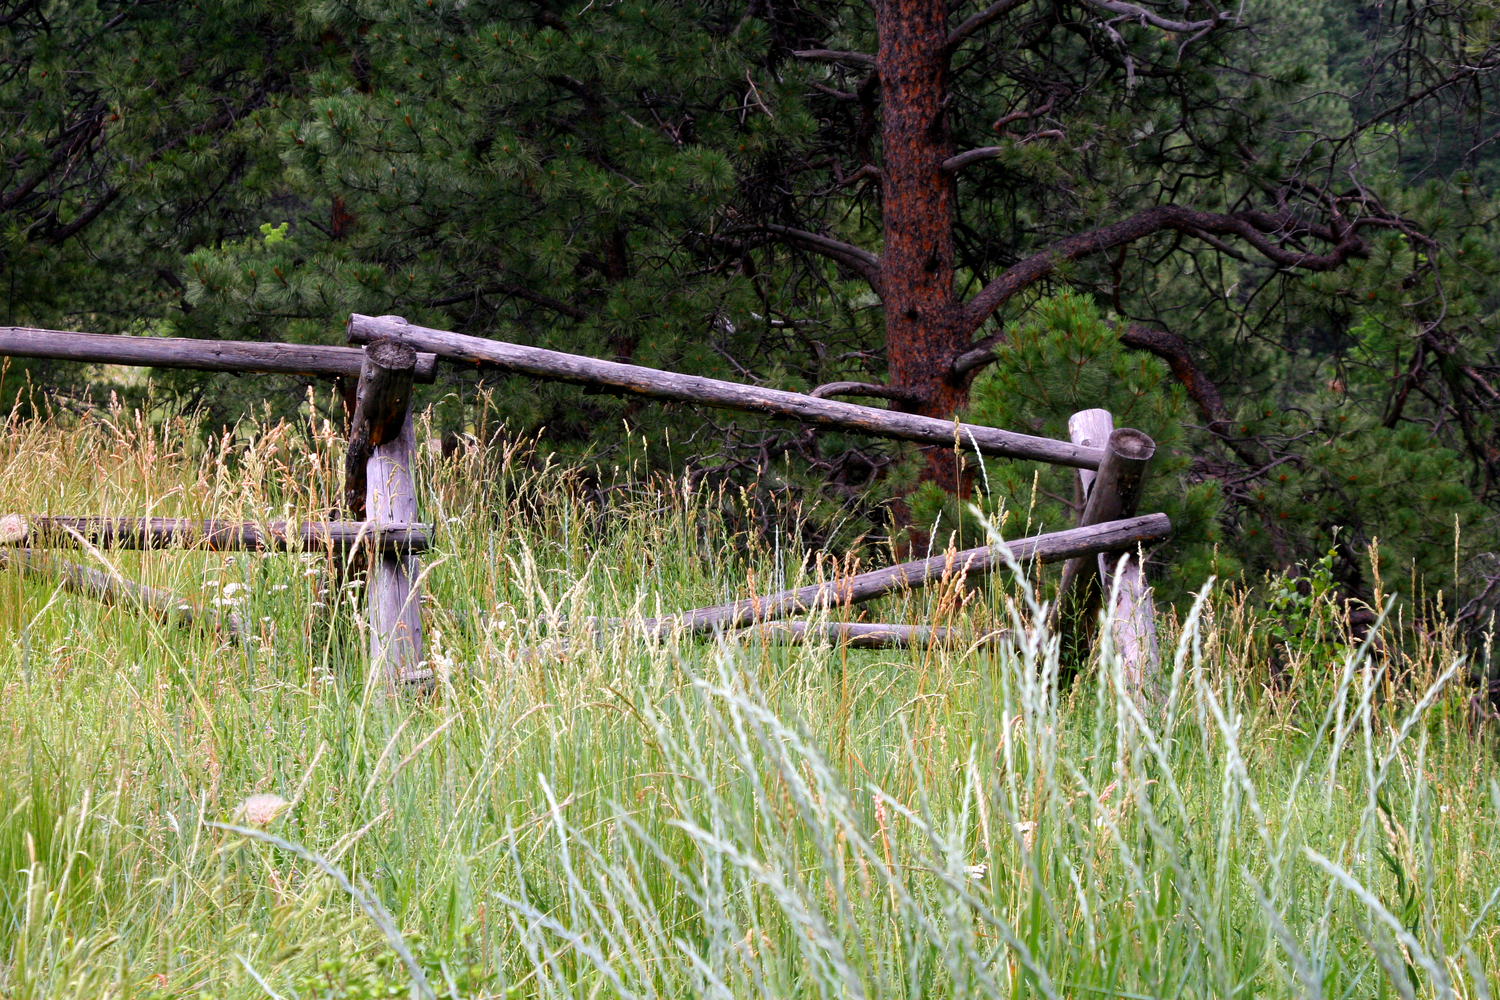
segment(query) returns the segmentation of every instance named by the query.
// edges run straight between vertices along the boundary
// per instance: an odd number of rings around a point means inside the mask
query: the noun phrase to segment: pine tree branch
[[[882,384],[841,381],[821,385],[810,391],[809,395],[819,398],[828,398],[836,396],[857,396],[893,399],[911,403],[920,402],[920,395],[909,390]]]
[[[949,33],[946,46],[949,53],[953,52],[963,41],[1017,7],[1021,6],[1027,0],[999,0],[966,19]]]
[[[1135,22],[1144,26],[1148,25],[1171,33],[1195,35],[1206,30],[1211,30],[1226,24],[1237,23],[1238,18],[1230,12],[1215,12],[1215,17],[1196,21],[1177,21],[1163,18],[1146,8],[1138,5],[1117,0],[1082,0],[1089,6],[1119,15],[1119,20]]]
[[[810,232],[773,224],[763,224],[755,228],[760,231],[774,234],[839,262],[859,274],[868,282],[877,295],[883,295],[879,259],[873,254],[859,247]]]
[[[425,305],[429,307],[438,307],[458,303],[480,295],[495,294],[504,294],[529,301],[575,320],[585,320],[591,315],[588,311],[514,283],[506,282],[495,282],[480,288],[476,288],[460,293],[428,300]]]
[[[851,62],[874,66],[878,63],[875,55],[863,52],[819,49],[794,50],[791,55],[800,58],[818,61],[843,62]]]
[[[1004,152],[1003,147],[992,146],[967,150],[948,158],[942,163],[941,168],[944,173],[951,174],[956,172],[971,164],[998,157]]]
[[[1117,330],[1119,342],[1128,347],[1149,352],[1167,363],[1170,371],[1208,420],[1210,430],[1217,432],[1227,423],[1228,413],[1218,389],[1193,360],[1186,342],[1182,337],[1164,330],[1153,329],[1139,324],[1120,324]]]
[[[1358,230],[1373,226],[1407,228],[1400,221],[1362,216],[1338,230],[1298,222],[1289,216],[1253,211],[1225,214],[1197,211],[1182,206],[1168,205],[1152,207],[1119,222],[1058,240],[1043,251],[1013,265],[979,292],[965,307],[965,317],[971,330],[976,329],[998,308],[1020,291],[1057,270],[1063,264],[1167,230],[1193,235],[1205,234],[1238,238],[1279,268],[1327,272],[1342,266],[1351,258],[1367,256],[1368,247]],[[1283,242],[1307,236],[1335,244],[1329,252],[1318,254],[1287,247]]]

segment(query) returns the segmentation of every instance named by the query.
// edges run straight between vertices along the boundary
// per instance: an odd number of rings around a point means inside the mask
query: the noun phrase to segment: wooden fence
[[[1076,469],[1083,506],[1077,527],[1009,542],[1011,556],[1021,562],[1064,562],[1063,578],[1053,620],[1070,649],[1086,649],[1101,597],[1114,596],[1114,646],[1125,655],[1127,674],[1144,690],[1152,687],[1159,662],[1151,597],[1138,556],[1142,546],[1168,537],[1171,527],[1165,514],[1136,514],[1154,442],[1138,430],[1114,428],[1108,410],[1085,410],[1071,419],[1069,442],[479,338],[410,324],[400,317],[354,315],[347,326],[350,348],[118,336],[24,328],[0,328],[0,355],[245,373],[279,373],[334,379],[343,393],[349,425],[342,507],[348,521],[298,525],[127,518],[8,516],[0,520],[0,559],[26,573],[58,576],[68,588],[108,601],[126,600],[151,613],[188,619],[196,610],[185,600],[33,551],[58,546],[146,548],[360,551],[366,554],[370,656],[392,688],[425,681],[418,560],[431,541],[428,527],[417,520],[418,501],[410,468],[415,454],[411,403],[413,383],[434,381],[438,360],[639,395],[648,398],[764,414],[886,438],[963,449],[990,456],[1046,462]],[[678,631],[708,634],[756,626],[762,639],[799,642],[815,636],[860,646],[896,646],[924,642],[990,642],[996,638],[916,625],[787,622],[768,629],[765,623],[861,602],[946,579],[977,577],[1003,564],[998,549],[987,546],[644,622],[644,633],[658,637]],[[232,635],[242,630],[236,620],[212,619]]]

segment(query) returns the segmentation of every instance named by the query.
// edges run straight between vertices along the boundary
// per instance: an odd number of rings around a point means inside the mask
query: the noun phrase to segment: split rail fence
[[[233,636],[244,631],[233,616],[216,617],[175,596],[36,551],[54,547],[193,548],[208,550],[311,550],[365,554],[370,657],[393,689],[431,678],[423,663],[419,557],[431,544],[430,528],[419,521],[412,466],[415,449],[411,402],[414,383],[434,381],[438,360],[671,401],[771,415],[891,439],[963,449],[992,457],[1039,461],[1075,469],[1082,510],[1076,527],[1013,541],[1006,547],[1018,563],[1065,563],[1054,620],[1071,649],[1086,649],[1102,596],[1114,599],[1114,647],[1123,654],[1129,679],[1142,687],[1151,685],[1159,662],[1152,603],[1139,556],[1143,546],[1166,538],[1172,528],[1166,515],[1136,513],[1155,443],[1139,430],[1115,428],[1108,410],[1075,413],[1065,441],[485,339],[410,324],[400,317],[351,315],[347,339],[358,348],[120,336],[11,327],[0,329],[0,356],[245,373],[279,373],[334,380],[342,394],[349,427],[342,504],[346,521],[297,525],[130,518],[6,516],[0,522],[0,564],[59,579],[63,586],[104,601],[127,603],[162,617],[207,618]],[[980,577],[1005,564],[999,548],[986,546],[643,622],[645,635],[711,634],[749,628],[768,641],[830,640],[863,647],[992,642],[999,634],[974,636],[951,627],[785,620],[943,581]]]

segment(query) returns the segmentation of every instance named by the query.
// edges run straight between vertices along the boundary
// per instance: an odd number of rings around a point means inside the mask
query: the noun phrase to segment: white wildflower
[[[234,814],[237,819],[242,819],[251,826],[266,826],[278,817],[289,805],[287,801],[274,793],[260,793],[248,797],[237,807]]]

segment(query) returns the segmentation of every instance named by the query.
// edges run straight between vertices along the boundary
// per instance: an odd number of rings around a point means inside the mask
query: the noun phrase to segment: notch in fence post
[[[1105,455],[1097,473],[1079,470],[1078,483],[1084,503],[1079,522],[1081,527],[1135,515],[1143,488],[1146,471],[1155,450],[1155,442],[1142,432],[1127,428],[1115,429],[1109,411],[1095,408],[1074,414],[1068,424],[1073,444],[1104,448]],[[1131,687],[1151,697],[1159,662],[1155,632],[1154,607],[1136,553],[1127,554],[1121,571],[1114,613],[1113,636]],[[1081,662],[1088,653],[1100,600],[1112,592],[1119,555],[1106,553],[1067,561],[1052,619],[1060,631],[1064,650]]]
[[[350,429],[345,481],[345,505],[350,515],[367,521],[372,527],[390,523],[410,523],[418,520],[412,464],[415,453],[411,403],[416,354],[412,349],[392,341],[378,341],[368,346],[360,377],[360,391]],[[389,688],[426,680],[421,670],[422,644],[418,558],[407,549],[368,552],[367,600],[372,664],[383,672]]]

